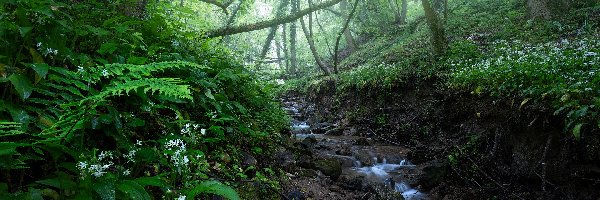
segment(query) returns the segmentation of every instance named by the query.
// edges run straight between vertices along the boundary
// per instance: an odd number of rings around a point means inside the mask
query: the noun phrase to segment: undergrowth
[[[208,39],[196,39],[197,32],[188,30],[179,19],[181,13],[175,11],[171,2],[150,2],[141,5],[133,1],[104,2],[98,1],[9,0],[0,2],[0,158],[0,199],[184,199],[207,198],[216,195],[232,199],[240,199],[234,188],[242,181],[256,181],[277,189],[278,184],[270,179],[278,175],[265,163],[254,164],[243,162],[250,157],[262,158],[270,156],[280,140],[279,132],[287,127],[286,115],[273,100],[272,86],[257,79],[227,50]]]

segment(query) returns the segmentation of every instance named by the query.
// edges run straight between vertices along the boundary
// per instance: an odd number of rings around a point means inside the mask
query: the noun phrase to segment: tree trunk
[[[278,67],[281,71],[283,65],[282,64],[282,59],[283,61],[282,54],[282,47],[279,41],[276,40],[275,43],[276,50],[275,53],[276,51],[277,63]]]
[[[408,6],[407,0],[402,0],[401,10],[400,17],[400,24],[403,25],[406,23],[407,10],[407,6]]]
[[[302,17],[300,20],[303,32],[306,38],[311,52],[319,68],[328,76],[330,75],[330,71],[329,70],[322,61],[320,57],[319,56],[314,43],[312,31],[312,15],[309,15],[309,17],[308,30]],[[309,5],[311,5],[313,1],[309,0]],[[296,6],[299,6],[299,2],[297,2]]]
[[[297,52],[296,54],[297,49],[296,42],[297,42],[296,37],[297,37],[296,26],[297,25],[295,21],[291,23],[290,24],[290,71],[292,76],[296,76],[297,72]],[[297,7],[295,6],[295,2],[300,0],[292,0],[294,3],[291,4],[291,9],[293,14],[297,11]]]
[[[550,19],[552,16],[551,9],[550,11],[549,6],[547,0],[527,0],[527,4],[529,12],[529,15],[531,19]]]
[[[282,37],[283,54],[285,61],[284,59],[285,65],[285,71],[289,73],[290,71],[290,60],[288,59],[289,57],[289,51],[287,45],[287,25],[285,24],[283,24]]]
[[[359,0],[355,0],[353,7],[348,16],[345,22],[344,26],[342,30],[338,35],[335,46],[334,51],[334,73],[339,73],[338,66],[338,60],[339,62],[338,53],[339,45],[341,37],[347,28],[358,6]]]
[[[300,18],[313,12],[319,10],[332,6],[342,1],[343,0],[329,0],[329,1],[319,4],[309,8],[298,11],[297,10],[288,15],[273,19],[254,23],[241,25],[227,28],[222,28],[205,32],[205,36],[209,38],[235,34],[259,30],[279,25],[281,24],[295,22]]]
[[[350,31],[351,30],[347,28],[345,29],[344,30],[344,37],[350,51],[351,52],[352,52],[357,49],[357,47],[354,39]],[[340,4],[341,9],[343,13],[349,13],[349,11],[347,5],[347,0],[343,0]]]
[[[424,10],[427,23],[431,33],[431,38],[430,38],[433,48],[434,53],[436,56],[440,56],[446,53],[447,47],[448,46],[445,34],[445,31],[441,24],[441,23],[437,14],[432,7],[429,0],[421,0],[422,4]]]
[[[273,26],[275,27],[271,27],[270,31],[264,44],[259,59],[258,58],[259,61],[256,66],[257,69],[260,70],[261,65],[267,54],[270,48],[272,42],[274,38],[279,27],[277,26]],[[289,0],[285,0],[280,3],[280,4],[275,14],[276,18],[281,16],[285,13],[284,10],[287,6],[289,2]]]

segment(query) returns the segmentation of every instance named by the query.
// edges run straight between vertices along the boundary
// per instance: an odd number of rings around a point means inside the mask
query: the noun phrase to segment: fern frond
[[[26,133],[22,131],[20,131],[22,123],[13,122],[0,122],[0,138],[10,136],[21,135]]]
[[[209,67],[201,65],[195,63],[180,61],[174,61],[172,62],[164,62],[152,63],[144,65],[122,64],[109,64],[102,66],[98,66],[85,72],[84,75],[84,79],[92,82],[93,83],[100,81],[103,77],[106,78],[115,78],[123,80],[140,79],[146,77],[150,77],[152,73],[161,72],[172,69],[210,69]]]
[[[139,89],[143,89],[143,93],[150,92],[153,94],[157,92],[161,95],[172,98],[175,98],[192,100],[191,91],[188,85],[182,85],[183,81],[178,78],[147,78],[149,79],[132,80],[121,83],[114,83],[110,86],[104,89],[100,94],[93,96],[89,98],[90,100],[99,101],[111,96],[116,96],[127,95],[131,91],[136,91]]]

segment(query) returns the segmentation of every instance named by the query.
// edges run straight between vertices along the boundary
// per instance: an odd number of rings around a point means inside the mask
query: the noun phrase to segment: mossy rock
[[[314,162],[315,165],[315,169],[320,171],[324,174],[330,177],[334,180],[338,179],[342,172],[342,165],[339,160],[331,159],[321,159]]]

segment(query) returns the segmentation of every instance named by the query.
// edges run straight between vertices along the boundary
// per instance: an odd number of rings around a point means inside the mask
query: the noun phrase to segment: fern
[[[6,137],[19,135],[26,134],[26,133],[20,130],[22,125],[21,123],[11,122],[0,122],[0,138]]]
[[[84,100],[100,101],[105,99],[111,96],[119,96],[124,94],[128,95],[130,91],[135,91],[142,88],[144,93],[151,91],[151,95],[157,92],[162,95],[167,97],[192,100],[191,92],[188,85],[180,85],[184,83],[181,79],[175,78],[149,78],[145,79],[135,80],[126,81],[122,83],[114,83],[109,87],[104,89],[100,94],[96,95]]]
[[[95,83],[99,81],[103,78],[115,78],[120,80],[124,80],[139,79],[152,76],[152,73],[163,72],[167,70],[180,69],[210,69],[209,67],[189,62],[179,61],[172,62],[164,62],[152,63],[144,65],[122,64],[109,64],[102,66],[98,66],[94,68],[84,72],[84,79],[89,81]]]
[[[87,111],[95,110],[99,106],[105,105],[103,102],[110,101],[110,97],[127,95],[128,97],[132,91],[137,94],[137,92],[149,93],[151,95],[155,95],[176,102],[188,100],[193,102],[192,92],[189,85],[181,79],[177,78],[152,78],[151,75],[156,72],[163,72],[168,69],[208,69],[210,68],[187,62],[163,62],[144,65],[118,64],[112,64],[101,66],[82,75],[87,78],[91,84],[98,84],[102,78],[111,78],[109,84],[105,86],[96,94],[90,95],[91,91],[84,91],[89,87],[77,80],[78,77],[72,72],[58,70],[62,76],[57,75],[53,77],[55,82],[69,83],[76,86],[63,86],[50,83],[43,85],[57,91],[63,99],[58,101],[63,109],[67,111],[60,116],[57,122],[47,129],[43,131],[43,135],[47,137],[47,141],[69,140],[72,136],[73,132],[85,128],[86,116],[91,114]],[[45,91],[45,93],[52,95],[52,92]],[[34,100],[37,102],[45,102],[40,100]]]

